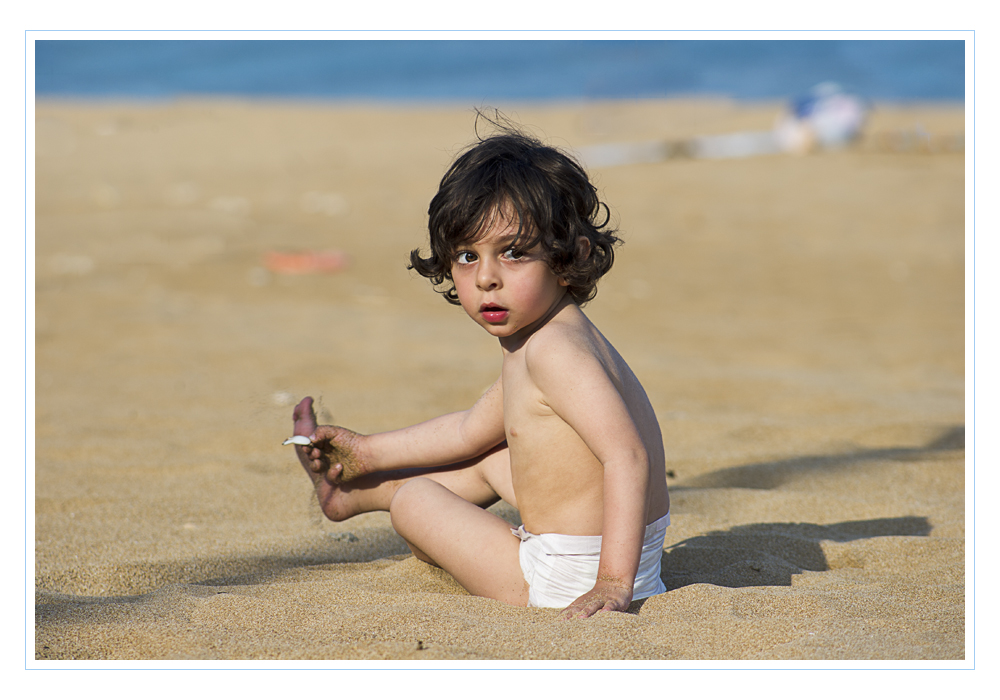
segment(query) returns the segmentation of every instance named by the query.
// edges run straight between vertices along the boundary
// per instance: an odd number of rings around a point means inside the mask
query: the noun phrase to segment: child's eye
[[[475,254],[467,251],[462,251],[464,252],[459,252],[456,256],[457,263],[462,264],[468,264],[475,261],[476,257]]]
[[[512,247],[508,249],[504,252],[504,257],[510,260],[518,260],[522,258],[524,254],[523,251]]]

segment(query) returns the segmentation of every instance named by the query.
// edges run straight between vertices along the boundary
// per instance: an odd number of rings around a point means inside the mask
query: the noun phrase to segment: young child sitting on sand
[[[323,513],[338,522],[364,512],[387,509],[393,526],[419,559],[447,570],[470,593],[517,605],[564,608],[564,617],[587,617],[600,610],[623,611],[635,600],[664,592],[659,567],[669,511],[662,436],[645,390],[621,357],[580,309],[595,295],[597,280],[611,268],[617,236],[608,226],[610,216],[582,168],[565,154],[506,127],[465,151],[445,174],[429,209],[430,255],[411,252],[411,266],[499,341],[503,356],[501,376],[471,408],[396,431],[365,436],[337,426],[318,426],[309,396],[294,409],[294,432],[312,442],[295,450],[311,478]],[[517,529],[484,508],[502,499],[519,510],[523,525]]]

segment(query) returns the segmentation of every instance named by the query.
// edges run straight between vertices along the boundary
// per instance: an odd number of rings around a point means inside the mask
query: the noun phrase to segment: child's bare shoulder
[[[529,373],[533,374],[537,372],[561,374],[579,372],[583,367],[590,366],[596,367],[603,364],[602,357],[605,353],[606,342],[584,315],[578,312],[557,318],[535,332],[525,345],[525,360]]]

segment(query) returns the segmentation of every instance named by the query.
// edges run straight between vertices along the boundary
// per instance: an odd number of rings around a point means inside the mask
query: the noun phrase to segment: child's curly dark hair
[[[430,256],[422,258],[419,249],[411,251],[409,268],[428,278],[451,304],[460,304],[450,271],[457,247],[482,235],[499,215],[518,222],[517,246],[525,250],[541,244],[552,272],[567,282],[567,291],[576,303],[583,304],[595,297],[597,281],[613,266],[614,247],[621,243],[610,223],[610,210],[599,198],[585,171],[573,158],[523,133],[505,121],[490,119],[479,113],[477,119],[486,119],[499,133],[480,139],[460,155],[445,174],[429,207]],[[577,240],[582,236],[591,243],[585,257]]]

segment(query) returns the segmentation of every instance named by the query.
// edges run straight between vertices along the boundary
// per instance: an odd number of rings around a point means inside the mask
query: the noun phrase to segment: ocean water
[[[804,93],[818,83],[830,81],[867,98],[894,101],[965,100],[965,43],[952,40],[714,40],[668,41],[490,40],[302,40],[44,40],[35,42],[35,90],[38,97],[129,98],[160,99],[183,95],[398,101],[462,101],[495,106],[498,100],[550,100],[700,96],[723,96],[738,99],[785,99]]]

